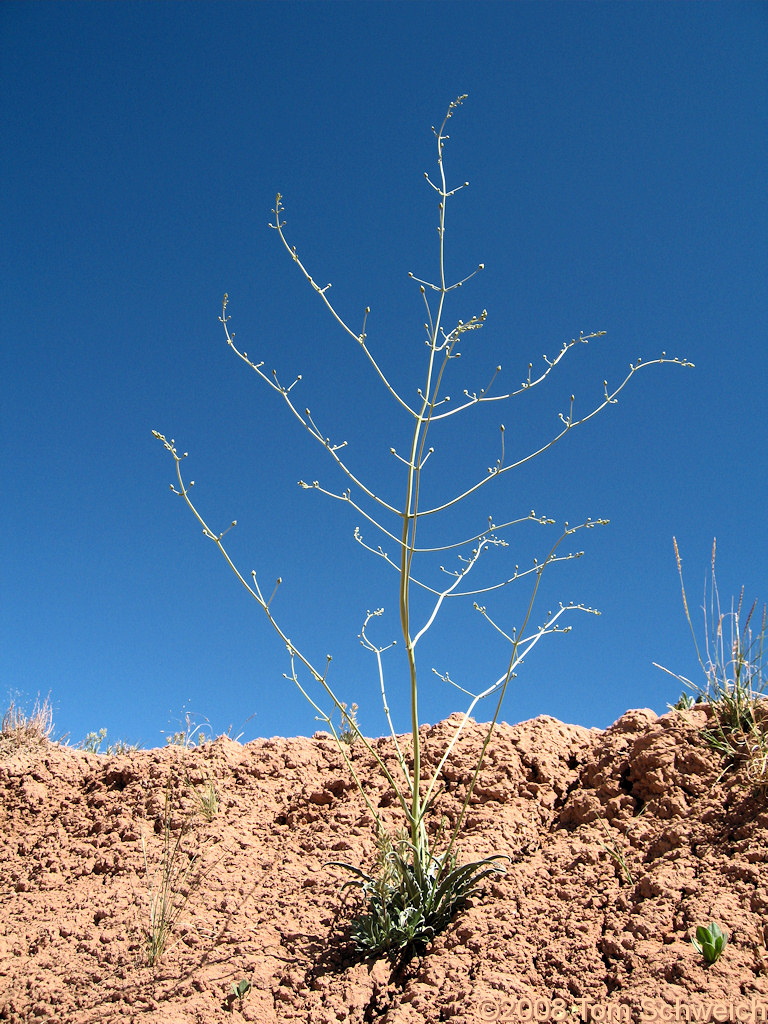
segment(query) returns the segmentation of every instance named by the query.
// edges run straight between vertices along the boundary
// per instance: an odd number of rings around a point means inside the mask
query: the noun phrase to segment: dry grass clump
[[[30,714],[28,714],[12,700],[3,717],[0,735],[5,745],[13,748],[32,747],[48,742],[53,730],[53,714],[49,694],[41,704],[39,695]]]
[[[203,861],[205,850],[217,842],[216,837],[200,836],[194,828],[197,815],[210,823],[217,813],[219,799],[213,782],[209,780],[206,789],[198,790],[186,779],[187,786],[195,803],[193,810],[185,815],[180,825],[173,828],[174,811],[179,809],[179,797],[172,792],[172,775],[169,776],[165,791],[162,819],[162,848],[157,854],[158,867],[152,870],[146,838],[141,837],[148,895],[148,924],[145,930],[145,949],[148,965],[155,966],[163,956],[192,895],[199,891],[205,882],[207,875]]]
[[[737,604],[732,601],[730,612],[722,612],[715,573],[716,545],[713,541],[709,595],[704,594],[704,645],[700,648],[690,614],[677,541],[673,540],[685,614],[693,637],[697,658],[706,678],[706,684],[702,686],[676,673],[669,673],[684,684],[691,694],[684,693],[674,707],[681,710],[703,703],[709,706],[713,714],[712,724],[703,729],[702,734],[709,747],[727,761],[724,773],[742,764],[748,780],[755,789],[765,792],[768,788],[768,677],[766,638],[768,634],[768,605],[763,606],[762,615],[752,620],[759,603],[755,600],[746,615],[743,603],[744,591],[743,586]]]
[[[745,739],[746,752],[745,756],[746,774],[751,784],[763,793],[768,792],[768,701],[763,694],[755,700],[753,711],[754,723],[747,733]]]

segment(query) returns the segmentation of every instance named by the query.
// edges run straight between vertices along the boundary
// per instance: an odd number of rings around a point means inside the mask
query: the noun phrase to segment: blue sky
[[[174,466],[150,431],[176,438],[200,509],[218,531],[237,518],[229,550],[246,575],[256,568],[264,590],[284,579],[272,608],[294,643],[320,664],[332,653],[331,678],[372,736],[385,732],[374,660],[357,639],[366,609],[386,608],[372,635],[383,645],[398,636],[396,577],[353,541],[354,511],[295,484],[299,478],[344,487],[326,453],[300,429],[281,402],[227,347],[218,318],[225,291],[238,343],[287,382],[303,374],[295,393],[333,440],[346,440],[349,463],[397,504],[404,475],[388,448],[405,449],[407,423],[268,228],[276,191],[283,193],[289,241],[356,331],[369,304],[369,347],[404,395],[414,398],[424,368],[424,307],[408,272],[434,280],[437,264],[437,207],[423,174],[436,171],[433,133],[453,97],[470,94],[452,122],[444,160],[449,183],[471,182],[447,207],[448,276],[486,269],[450,298],[448,324],[488,309],[486,326],[467,338],[448,391],[479,390],[500,362],[499,390],[509,390],[577,333],[606,330],[606,337],[576,348],[542,387],[506,405],[475,409],[435,430],[433,465],[423,473],[426,499],[438,501],[479,478],[498,457],[498,424],[504,422],[507,454],[520,456],[552,436],[573,392],[582,411],[623,378],[631,361],[665,352],[692,360],[697,368],[647,367],[632,379],[618,402],[532,463],[495,481],[428,536],[449,541],[535,509],[561,522],[603,517],[611,524],[577,538],[586,555],[545,573],[535,622],[561,599],[598,607],[601,617],[573,613],[571,634],[544,638],[508,692],[502,719],[513,723],[545,712],[568,722],[605,727],[631,706],[662,710],[681,690],[653,661],[698,678],[674,561],[672,536],[682,548],[691,605],[698,608],[716,535],[721,597],[768,598],[766,439],[768,11],[762,4],[291,4],[5,4],[0,5],[2,312],[2,678],[6,699],[52,695],[57,733],[76,741],[93,729],[155,747],[188,711],[245,737],[313,733],[314,713],[284,679],[286,651],[180,500],[169,492]],[[453,605],[420,649],[422,721],[436,721],[461,708],[461,695],[431,674],[433,666],[473,690],[501,673],[509,651],[470,608]],[[505,534],[511,546],[488,560],[489,580],[542,555],[555,535],[525,524]],[[402,643],[384,658],[396,727],[409,727]],[[524,582],[487,597],[488,610],[511,629],[530,595]]]

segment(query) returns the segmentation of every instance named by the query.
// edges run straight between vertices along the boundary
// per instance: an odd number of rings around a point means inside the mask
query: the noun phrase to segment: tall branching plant
[[[351,884],[362,887],[370,913],[358,922],[356,934],[360,948],[372,953],[409,950],[426,944],[489,873],[502,870],[500,854],[470,864],[458,865],[456,843],[508,686],[525,658],[544,636],[572,628],[562,621],[568,611],[595,611],[580,604],[565,603],[532,628],[533,609],[544,571],[555,563],[581,556],[581,551],[563,550],[578,531],[607,522],[589,519],[575,526],[565,523],[542,559],[487,586],[474,587],[468,579],[488,550],[509,546],[502,534],[523,521],[551,527],[556,521],[532,512],[498,524],[491,519],[472,536],[435,547],[419,546],[416,536],[425,520],[448,512],[501,477],[552,448],[568,434],[617,401],[618,394],[641,367],[656,363],[693,364],[665,356],[631,364],[626,377],[611,391],[605,381],[602,400],[577,417],[573,397],[553,437],[536,450],[510,460],[506,451],[504,426],[500,425],[500,455],[486,473],[441,505],[424,504],[422,481],[433,447],[427,445],[441,422],[476,406],[507,402],[541,384],[572,350],[606,333],[598,332],[566,341],[536,376],[530,363],[526,380],[508,393],[494,392],[501,369],[497,365],[487,386],[478,392],[464,391],[464,400],[449,406],[445,383],[461,348],[486,321],[486,311],[446,327],[448,298],[483,269],[483,263],[460,280],[448,283],[445,259],[445,229],[448,204],[468,183],[448,189],[443,161],[448,122],[466,97],[461,95],[450,107],[439,129],[433,129],[437,145],[437,176],[425,179],[438,198],[439,275],[435,282],[408,275],[418,285],[426,312],[427,356],[415,402],[393,385],[369,347],[366,325],[370,307],[366,308],[360,331],[351,328],[329,299],[329,285],[318,285],[286,237],[281,194],[276,197],[274,230],[294,263],[341,329],[372,368],[382,387],[411,426],[407,453],[389,449],[404,471],[403,494],[399,504],[386,500],[374,484],[364,481],[345,459],[346,442],[334,443],[319,427],[309,410],[298,407],[294,397],[300,374],[287,386],[237,347],[230,327],[225,294],[221,319],[229,347],[283,401],[294,418],[326,452],[348,483],[345,491],[328,490],[317,482],[299,484],[350,505],[397,553],[391,557],[382,546],[369,543],[357,527],[353,536],[363,548],[386,562],[394,572],[410,699],[410,744],[403,745],[393,726],[385,682],[384,655],[394,644],[380,645],[369,636],[369,625],[383,610],[368,611],[359,637],[375,659],[384,710],[399,765],[394,774],[363,734],[329,681],[330,659],[318,666],[286,635],[271,607],[281,579],[267,597],[254,570],[248,580],[234,564],[224,545],[225,533],[211,529],[189,495],[193,483],[185,484],[180,466],[187,453],[179,454],[174,440],[153,431],[174,459],[178,483],[170,486],[185,502],[287,648],[290,668],[285,677],[297,686],[332,734],[374,820],[379,837],[382,863],[375,877],[350,864]],[[474,693],[454,682],[448,673],[437,674],[468,697],[468,704],[433,772],[424,774],[420,733],[417,649],[446,602],[472,598],[474,608],[509,645],[509,655],[500,674]],[[439,795],[441,774],[477,705],[491,699],[492,716],[460,812],[451,831],[439,843],[428,828],[428,815]],[[382,816],[372,804],[350,756],[349,729],[374,758],[392,789],[403,816],[404,832],[395,842],[388,840]],[[516,630],[499,624],[480,601],[485,594],[526,577],[532,585]],[[442,580],[428,581],[415,571],[423,556],[460,551],[456,569],[442,569]],[[419,620],[414,591],[428,595],[430,608]],[[339,711],[348,735],[341,735],[331,718]],[[319,687],[318,697],[309,691],[311,682]],[[324,697],[331,705],[327,712],[320,703]]]

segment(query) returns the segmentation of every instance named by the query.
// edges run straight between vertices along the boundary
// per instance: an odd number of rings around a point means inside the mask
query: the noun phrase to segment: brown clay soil
[[[257,740],[242,746],[224,737],[191,750],[175,747],[105,757],[47,742],[18,748],[0,740],[0,1020],[13,1022],[211,1024],[241,1020],[268,1024],[384,1021],[389,1024],[496,1021],[760,1021],[768,1007],[768,955],[764,949],[768,918],[768,806],[735,769],[720,777],[724,762],[709,752],[700,735],[708,708],[657,716],[649,710],[629,711],[605,732],[566,725],[548,716],[497,730],[474,796],[460,847],[463,859],[501,852],[512,858],[505,877],[493,878],[422,956],[405,963],[356,960],[348,929],[362,898],[356,889],[340,894],[341,876],[322,865],[336,858],[371,868],[376,853],[371,821],[330,737]],[[142,850],[144,836],[151,874],[162,861],[165,789],[171,783],[171,840],[181,835],[181,857],[200,852],[186,907],[166,953],[154,967],[147,966],[148,883]],[[458,812],[483,735],[482,726],[475,725],[443,773],[449,787],[440,808],[451,820]],[[358,742],[351,752],[355,769],[395,827],[397,812],[369,753]],[[689,942],[696,926],[715,920],[731,937],[719,962],[709,967]],[[422,729],[427,762],[433,765],[459,719]],[[221,802],[211,823],[195,816],[192,791],[213,781]],[[226,996],[242,978],[252,983],[242,1002]],[[375,740],[374,745],[393,765],[391,740]],[[605,846],[623,857],[631,880]]]

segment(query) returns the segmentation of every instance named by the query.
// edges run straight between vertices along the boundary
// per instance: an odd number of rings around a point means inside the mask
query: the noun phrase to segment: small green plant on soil
[[[101,748],[102,743],[106,740],[107,734],[107,729],[103,727],[99,730],[88,733],[84,739],[75,745],[75,749],[81,749],[87,752],[98,754],[102,753]],[[123,740],[118,740],[113,743],[107,743],[106,747],[103,753],[107,755],[117,755],[134,751],[140,749],[140,744],[133,744]]]
[[[82,741],[76,745],[78,748],[91,753],[98,754],[102,744],[106,738],[108,730],[104,727],[97,731],[89,732]]]
[[[345,702],[341,703],[341,727],[339,731],[339,741],[350,746],[354,743],[359,731],[359,727],[357,719],[358,705],[354,702],[348,710]]]
[[[695,938],[691,939],[692,945],[705,959],[708,965],[714,964],[720,957],[728,941],[728,934],[723,932],[717,923],[712,922],[708,927],[702,926],[697,926]]]
[[[703,729],[702,736],[708,745],[727,760],[726,770],[742,764],[749,782],[760,790],[768,787],[768,700],[764,692],[768,678],[766,674],[765,647],[768,608],[764,605],[758,623],[754,624],[757,601],[744,613],[742,589],[737,603],[731,602],[730,612],[722,612],[715,572],[716,544],[713,540],[709,594],[705,585],[703,608],[704,620],[704,644],[700,647],[690,615],[677,541],[672,538],[681,585],[684,610],[694,642],[697,658],[707,680],[703,686],[654,663],[684,684],[693,696],[684,693],[675,707],[680,711],[704,703],[712,710],[712,724]]]
[[[478,577],[489,559],[510,546],[506,536],[514,527],[551,531],[556,520],[521,507],[500,521],[488,515],[464,536],[435,536],[431,524],[449,519],[456,507],[547,450],[611,405],[635,373],[651,364],[693,365],[686,360],[665,356],[633,362],[623,380],[611,389],[604,380],[598,398],[578,412],[574,395],[548,439],[533,451],[508,452],[505,425],[499,424],[496,455],[481,464],[489,469],[456,486],[447,499],[443,489],[454,478],[450,469],[438,472],[437,435],[448,419],[493,402],[497,408],[537,388],[574,352],[605,333],[578,334],[535,371],[529,362],[520,385],[501,389],[501,366],[491,367],[483,387],[465,388],[459,402],[450,402],[450,384],[463,347],[471,345],[488,318],[485,310],[448,321],[449,302],[466,301],[467,285],[483,268],[483,264],[450,282],[445,257],[447,209],[468,183],[449,188],[443,163],[449,122],[466,97],[459,96],[435,130],[437,176],[424,176],[437,201],[438,247],[435,280],[410,275],[423,308],[426,349],[423,368],[411,392],[398,390],[375,356],[366,334],[370,307],[365,308],[361,326],[355,330],[330,301],[330,285],[318,285],[286,237],[282,195],[276,197],[273,228],[294,265],[356,351],[406,424],[406,448],[388,448],[402,483],[400,498],[385,497],[386,484],[368,480],[365,455],[356,469],[348,458],[345,441],[334,441],[296,397],[302,374],[287,385],[235,345],[225,294],[221,318],[228,346],[284,404],[290,415],[320,445],[345,480],[337,490],[300,480],[300,486],[346,504],[376,533],[372,541],[357,527],[353,539],[392,570],[402,649],[398,685],[410,700],[409,739],[398,738],[390,712],[384,673],[396,640],[375,638],[383,608],[367,612],[359,637],[374,659],[384,714],[395,750],[396,767],[393,772],[361,730],[331,678],[331,655],[318,664],[287,635],[274,605],[282,578],[268,594],[255,571],[245,576],[230,557],[223,540],[236,521],[223,531],[212,529],[192,499],[181,468],[187,453],[178,451],[175,441],[153,430],[175,463],[176,481],[171,488],[184,502],[285,646],[288,659],[286,678],[298,687],[332,735],[372,817],[377,837],[388,831],[377,803],[370,799],[350,757],[351,738],[366,749],[391,787],[403,829],[380,856],[378,874],[371,875],[356,866],[345,866],[367,900],[368,910],[354,927],[358,942],[374,956],[396,949],[405,953],[429,942],[488,874],[502,871],[503,853],[459,865],[457,843],[507,689],[523,662],[544,636],[569,631],[568,612],[595,612],[579,603],[564,603],[535,622],[534,609],[543,574],[555,564],[582,556],[572,545],[579,532],[608,522],[602,519],[562,524],[526,567],[509,569],[490,583]],[[464,598],[505,647],[498,671],[476,683],[454,680],[445,668],[432,667],[432,673],[463,696],[467,708],[429,773],[424,768],[420,731],[420,645],[442,609]],[[490,701],[490,722],[460,808],[447,834],[438,838],[435,826],[443,768],[482,701]],[[531,584],[514,627],[484,605],[483,598],[520,581]],[[341,712],[340,730],[332,719]]]
[[[227,1007],[231,1010],[232,1006],[237,999],[240,1011],[242,1012],[243,1004],[243,1000],[250,991],[252,986],[248,979],[242,979],[236,984],[232,982],[230,991],[226,998]]]

